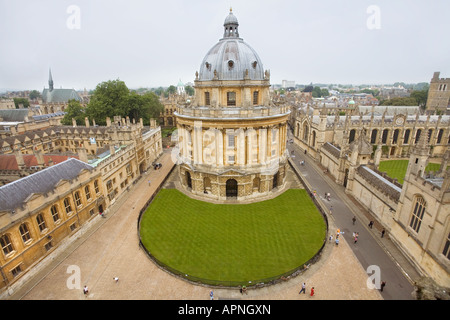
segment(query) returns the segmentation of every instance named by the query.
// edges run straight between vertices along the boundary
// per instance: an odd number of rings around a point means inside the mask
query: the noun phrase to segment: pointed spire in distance
[[[49,67],[49,82],[48,80],[49,86],[49,90],[52,91],[53,89],[53,82],[51,70]]]

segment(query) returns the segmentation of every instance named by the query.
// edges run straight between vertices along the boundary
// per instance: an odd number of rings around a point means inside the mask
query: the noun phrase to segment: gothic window
[[[57,207],[56,205],[55,205],[51,207],[51,212],[54,222],[58,221],[60,219]]]
[[[396,144],[398,139],[399,133],[399,129],[396,129],[394,132],[393,136],[393,140],[392,143],[395,144]]]
[[[353,142],[355,139],[356,130],[352,129],[350,132],[349,137],[349,143]]]
[[[384,129],[386,130],[383,130],[382,137],[382,143],[385,144],[387,143],[387,139],[389,130],[388,129]]]
[[[433,133],[433,129],[429,129],[428,134],[428,144],[430,141]]]
[[[24,223],[19,226],[19,230],[23,241],[24,243],[31,239],[31,238],[28,226]]]
[[[210,105],[210,94],[209,92],[205,92],[205,105],[208,106]]]
[[[37,215],[36,219],[40,232],[42,232],[47,228],[46,225],[45,220],[42,213],[38,214],[40,215]]]
[[[378,131],[379,130],[376,129],[372,130],[371,137],[371,144],[376,144],[377,135]]]
[[[440,129],[438,133],[438,135],[436,143],[439,144],[441,143],[443,134],[443,129]]]
[[[0,244],[5,255],[7,255],[13,251],[14,249],[9,236],[7,235],[2,235],[4,236],[0,237]]]
[[[426,206],[425,200],[421,196],[417,196],[414,203],[412,215],[410,223],[410,227],[416,232],[419,232],[420,227],[422,222]]]
[[[416,133],[415,142],[415,144],[417,144],[420,138],[421,130],[422,129],[418,129]]]
[[[254,91],[253,94],[253,105],[258,105],[259,97],[259,91]]]
[[[236,92],[227,92],[227,106],[236,106]]]
[[[408,144],[409,140],[410,133],[410,129],[407,129],[405,132],[403,143],[404,144]]]

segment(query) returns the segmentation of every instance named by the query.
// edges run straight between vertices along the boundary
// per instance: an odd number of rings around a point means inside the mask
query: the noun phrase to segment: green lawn
[[[237,285],[260,280],[277,276],[301,266],[316,254],[322,245],[326,235],[326,226],[323,218],[304,189],[290,189],[274,199],[251,204],[213,204],[192,199],[175,189],[162,189],[144,214],[141,220],[140,231],[141,240],[147,249],[156,259],[183,274],[209,280],[203,282]]]
[[[387,160],[385,161],[381,161],[379,165],[379,171],[384,172],[391,178],[396,178],[399,182],[399,183],[403,184],[404,179],[408,166],[409,160]],[[429,163],[425,170],[426,172],[431,171],[436,171],[440,169],[440,164],[434,163]]]

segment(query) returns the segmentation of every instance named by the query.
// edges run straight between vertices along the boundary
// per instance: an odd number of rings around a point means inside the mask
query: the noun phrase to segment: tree
[[[386,106],[417,106],[418,104],[415,98],[411,97],[396,97],[386,100],[385,100],[379,105]]]
[[[85,112],[79,101],[72,99],[73,100],[69,100],[67,108],[65,109],[65,113],[66,113],[61,121],[62,125],[72,125],[72,119],[76,120],[77,125],[84,125],[85,121]]]
[[[177,88],[174,86],[172,85],[171,84],[167,90],[167,94],[169,94],[167,95],[174,94],[177,92]]]
[[[20,107],[21,104],[23,108],[28,108],[30,104],[29,100],[26,98],[13,98],[15,105],[16,109],[19,109]]]
[[[410,97],[414,98],[419,106],[422,108],[425,108],[428,96],[428,89],[424,90],[418,90],[411,92]]]
[[[121,116],[123,117],[127,115],[126,105],[130,94],[130,92],[124,82],[117,79],[118,80],[111,80],[98,84],[92,95],[89,103],[86,109],[86,114],[90,120],[95,120],[96,124],[105,125],[107,117],[113,118],[115,116]]]
[[[29,95],[30,100],[34,100],[40,98],[41,96],[40,92],[36,90],[32,90]]]
[[[160,103],[159,98],[154,92],[150,92],[140,95],[136,91],[131,92],[127,87],[123,81],[116,80],[99,83],[96,88],[86,109],[86,114],[90,120],[94,120],[98,125],[105,125],[107,117],[112,118],[115,116],[128,117],[132,120],[138,121],[141,117],[145,125],[150,124],[150,118],[156,118],[164,109],[163,105]]]
[[[188,85],[186,86],[185,87],[185,92],[189,95],[187,96],[192,96],[196,93],[195,92],[194,88]]]

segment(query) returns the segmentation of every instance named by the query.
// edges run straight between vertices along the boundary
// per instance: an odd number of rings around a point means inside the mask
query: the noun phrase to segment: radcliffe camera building
[[[180,164],[179,171],[182,186],[194,194],[219,200],[234,198],[241,199],[252,198],[267,194],[274,188],[283,185],[285,179],[287,160],[286,144],[288,116],[290,112],[288,106],[275,106],[269,96],[270,81],[270,73],[263,68],[262,62],[255,50],[240,38],[238,21],[231,9],[225,20],[223,37],[206,54],[195,77],[195,95],[193,103],[179,105],[175,114],[178,131],[178,144],[180,148],[178,158]]]

